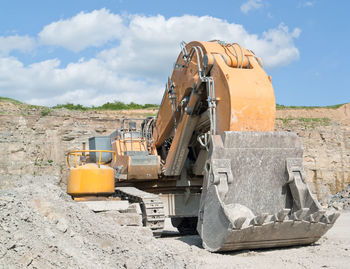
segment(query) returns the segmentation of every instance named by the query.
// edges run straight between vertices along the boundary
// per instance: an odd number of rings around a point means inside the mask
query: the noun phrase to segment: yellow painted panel
[[[94,194],[109,194],[114,193],[115,184],[114,179],[114,170],[110,167],[104,165],[100,165],[100,169],[97,164],[89,163],[75,168],[71,168],[67,187],[67,193],[73,196],[79,195]]]

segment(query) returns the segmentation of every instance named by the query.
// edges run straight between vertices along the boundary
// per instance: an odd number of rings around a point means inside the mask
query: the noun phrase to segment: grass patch
[[[19,101],[11,98],[5,97],[0,97],[0,102],[10,102],[16,104],[21,104],[23,103]]]
[[[108,110],[127,110],[144,109],[157,108],[160,106],[153,104],[147,104],[143,105],[132,102],[128,104],[118,101],[113,101],[115,102],[111,103],[108,102],[99,107],[94,107],[95,109]]]
[[[148,109],[158,109],[160,105],[154,104],[143,104],[145,105],[134,103],[135,102],[126,103],[119,101],[116,101],[112,102],[108,102],[100,106],[91,106],[93,107],[86,106],[79,104],[68,103],[64,104],[58,104],[50,108],[43,106],[36,105],[32,105],[28,104],[28,108],[36,109],[40,109],[43,108],[43,112],[41,113],[48,115],[48,109],[57,109],[64,108],[70,110],[78,110],[82,111],[91,110],[125,110]],[[0,97],[0,101],[6,102],[10,102],[16,104],[25,104],[15,99],[14,99],[6,97]]]
[[[37,109],[46,108],[48,107],[36,105],[28,105],[28,108],[31,109]]]
[[[288,106],[277,104],[276,103],[276,108],[277,110],[292,109],[312,109],[321,108],[332,109],[336,109],[340,107],[346,103],[342,103],[344,104],[339,104],[327,106]]]
[[[306,118],[300,117],[302,118],[298,118],[296,119],[300,122],[309,123],[320,123],[322,125],[329,125],[331,121],[330,120],[330,119],[325,117],[321,118]]]
[[[79,104],[75,105],[71,103],[66,103],[68,104],[59,104],[51,108],[56,109],[58,109],[63,108],[71,110],[79,110],[84,111],[89,109],[89,107],[85,107],[85,106]]]
[[[59,104],[51,108],[55,109],[64,108],[71,110],[78,110],[82,111],[91,110],[131,110],[144,109],[159,108],[159,105],[153,104],[147,104],[143,105],[132,102],[128,104],[120,101],[116,101],[112,102],[108,102],[100,106],[97,106],[87,107],[80,104],[75,105],[71,103],[63,104]]]
[[[313,127],[317,125],[325,126],[329,126],[331,122],[331,120],[330,119],[325,117],[321,118],[303,118],[305,117],[296,118],[290,117],[292,118],[276,118],[276,120],[281,120],[284,125],[290,124],[293,121],[304,124],[305,126],[309,126]]]
[[[44,116],[42,117],[50,115],[52,111],[50,108],[44,107],[41,111],[41,116]]]
[[[90,107],[79,104],[65,103],[67,104],[58,104],[52,107],[52,109],[57,109],[64,108],[70,110],[77,110],[81,111],[94,110],[126,110],[149,109],[158,109],[160,105],[154,104],[143,104],[145,105],[134,103],[135,102],[125,103],[117,100],[113,102],[108,102],[100,106],[94,106]],[[346,103],[342,104],[339,104],[327,106],[288,106],[284,105],[276,104],[276,110],[299,109],[312,109],[321,108],[332,109],[336,109],[340,107]],[[24,104],[17,100],[11,98],[5,97],[0,97],[0,101],[9,102],[16,104]],[[35,105],[28,105],[29,108],[38,109],[46,107]],[[46,110],[42,113],[46,114],[47,112]]]
[[[281,122],[285,125],[288,124],[293,120],[296,118],[276,118],[276,120],[278,120],[283,121]]]
[[[149,112],[151,113],[146,113],[142,114],[142,116],[147,117],[153,117],[157,116],[157,113],[155,113]]]

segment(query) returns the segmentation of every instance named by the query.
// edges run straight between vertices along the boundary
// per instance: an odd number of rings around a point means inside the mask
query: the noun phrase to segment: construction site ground
[[[148,228],[125,226],[121,225],[122,214],[117,212],[95,214],[85,206],[74,202],[65,191],[67,169],[64,165],[64,156],[68,149],[79,148],[82,141],[86,141],[89,136],[107,134],[120,123],[120,116],[133,115],[131,111],[125,114],[118,112],[72,112],[65,110],[51,111],[49,115],[44,115],[41,108],[25,107],[21,105],[0,103],[0,143],[1,147],[0,180],[0,268],[282,268],[349,268],[350,260],[350,211],[345,209],[333,228],[314,245],[305,246],[220,253],[210,253],[202,248],[199,236],[180,236],[167,218],[164,236],[156,240]],[[349,122],[350,117],[349,104],[341,108],[332,110],[324,109],[290,111],[279,111],[277,115],[277,130],[296,131],[302,137],[306,151],[304,158],[311,188],[326,208],[332,199],[332,207],[341,209],[343,204],[347,204],[350,198],[347,189],[349,182],[350,131]],[[151,112],[143,111],[136,116],[142,117]]]
[[[198,235],[180,237],[167,219],[164,236],[158,239],[154,238],[148,228],[120,226],[118,218],[124,218],[118,213],[94,213],[84,206],[75,202],[49,177],[33,177],[25,176],[17,181],[11,188],[5,188],[0,191],[0,221],[1,225],[0,234],[1,241],[0,250],[0,268],[153,268],[348,268],[350,261],[350,211],[344,211],[334,227],[314,245],[306,246],[222,253],[211,253],[203,249]]]
[[[165,237],[160,239],[170,243],[179,250],[187,250],[197,257],[198,264],[203,264],[205,268],[349,268],[350,258],[350,211],[344,211],[333,228],[320,240],[316,243],[310,246],[305,246],[247,251],[242,251],[223,253],[219,254],[209,253],[201,248],[201,240],[198,235],[192,236],[180,236],[172,226],[168,220],[167,223]]]

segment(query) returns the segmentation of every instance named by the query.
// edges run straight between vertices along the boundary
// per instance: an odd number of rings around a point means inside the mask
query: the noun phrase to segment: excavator
[[[140,205],[143,225],[152,229],[155,236],[161,236],[165,218],[170,218],[173,225],[183,234],[200,234],[203,247],[209,251],[215,252],[312,244],[331,228],[340,214],[336,212],[327,212],[312,195],[306,183],[306,177],[303,165],[303,149],[301,141],[294,132],[274,132],[276,110],[275,97],[271,79],[262,68],[262,61],[252,51],[237,44],[215,40],[207,42],[181,42],[181,51],[176,61],[172,74],[168,79],[157,116],[143,119],[124,119],[121,127],[108,136],[93,137],[89,139],[89,149],[70,151],[67,156],[74,156],[75,160],[70,170],[67,191],[75,200],[93,199],[111,201],[113,197]]]

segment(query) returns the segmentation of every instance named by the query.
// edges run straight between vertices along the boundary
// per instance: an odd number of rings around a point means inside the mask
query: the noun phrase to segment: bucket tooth
[[[320,220],[320,222],[322,222],[326,224],[329,224],[330,222],[330,220],[329,220],[327,215],[323,215]]]
[[[255,217],[250,221],[250,225],[259,226],[261,226],[265,221],[269,215],[266,213],[264,213],[260,215]]]
[[[324,215],[327,212],[324,210],[320,210],[314,213],[309,215],[309,218],[308,216],[307,220],[312,223],[316,223],[320,221],[320,220]]]
[[[237,218],[234,222],[234,227],[232,228],[239,230],[237,229],[241,229],[243,225],[247,218],[245,217],[239,217],[241,218]]]
[[[281,210],[273,216],[272,220],[276,222],[283,222],[283,221],[285,218],[289,213],[291,209],[285,208]]]
[[[327,218],[330,220],[330,224],[334,224],[337,219],[339,218],[340,214],[339,212],[336,212],[332,214]]]
[[[303,219],[306,215],[309,210],[309,208],[303,208],[297,211],[292,214],[292,219],[295,221],[299,221],[303,220]]]
[[[328,224],[334,224],[336,220],[337,220],[340,215],[340,213],[338,212],[334,212],[333,214],[329,215],[324,215],[321,219],[320,221],[325,223]]]

